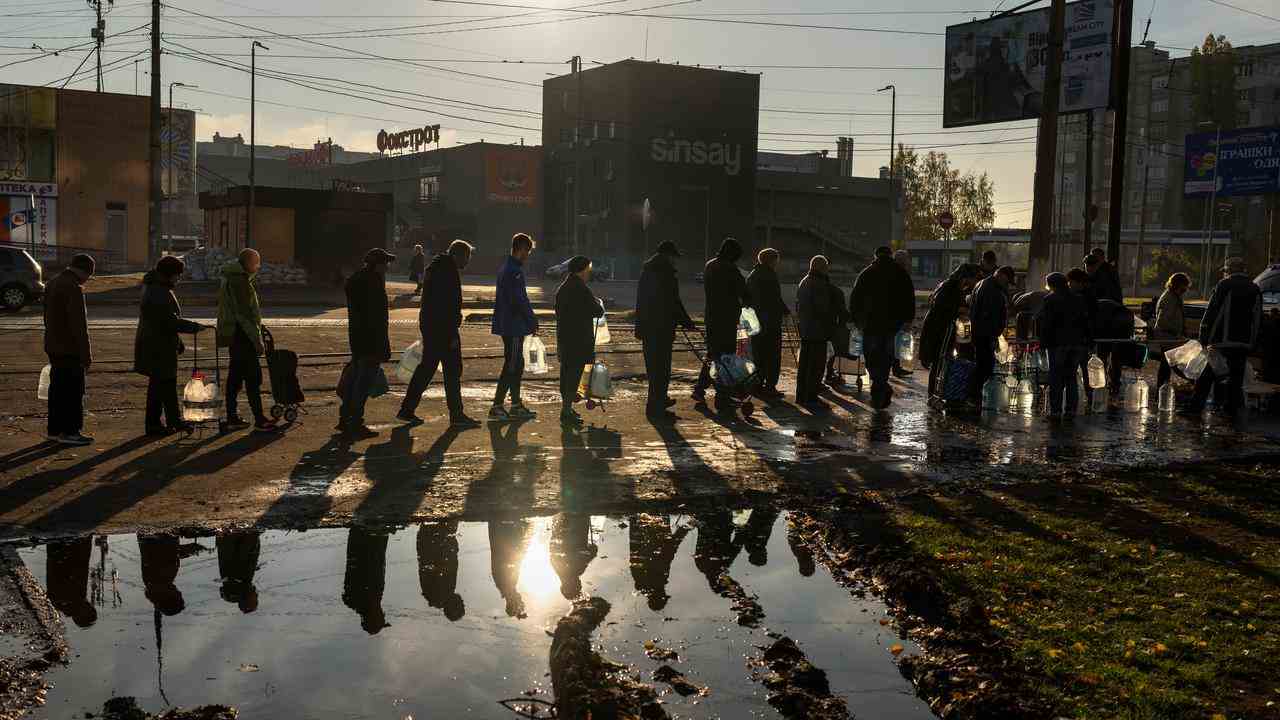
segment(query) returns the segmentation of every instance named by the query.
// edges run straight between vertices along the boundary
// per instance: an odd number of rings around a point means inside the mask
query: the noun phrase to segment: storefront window
[[[420,178],[420,185],[419,200],[423,202],[435,202],[440,200],[440,177],[435,175]]]

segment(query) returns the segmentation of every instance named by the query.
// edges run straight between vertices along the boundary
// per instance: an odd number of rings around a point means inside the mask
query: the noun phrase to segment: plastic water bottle
[[[1109,393],[1106,387],[1092,389],[1092,393],[1091,412],[1106,412],[1109,398]]]
[[[863,354],[863,339],[861,331],[856,327],[851,327],[850,333],[849,356],[861,358]]]
[[[1124,392],[1124,400],[1125,410],[1129,412],[1140,412],[1147,408],[1148,402],[1149,388],[1146,380],[1140,377],[1126,377]]]
[[[47,364],[42,369],[38,380],[37,397],[40,400],[48,400],[51,381],[51,366]]]
[[[907,331],[900,331],[895,338],[895,353],[897,358],[904,368],[908,368],[913,367],[914,357],[914,340],[912,334]]]
[[[1098,356],[1095,354],[1090,356],[1088,363],[1088,377],[1089,387],[1094,390],[1098,389],[1105,388],[1107,383],[1105,366]]]
[[[1159,388],[1158,395],[1158,408],[1163,413],[1172,413],[1175,408],[1175,403],[1176,397],[1174,389],[1171,383],[1166,383]]]
[[[982,409],[1001,410],[1008,406],[1009,391],[1007,386],[1003,379],[996,376],[992,376],[984,384],[982,392]]]
[[[422,346],[421,341],[416,341],[403,351],[399,362],[396,369],[397,376],[404,382],[410,382],[414,373],[421,362],[422,358]]]
[[[1028,411],[1033,407],[1035,400],[1035,386],[1029,377],[1024,377],[1019,384],[1017,392],[1017,404],[1022,411]]]

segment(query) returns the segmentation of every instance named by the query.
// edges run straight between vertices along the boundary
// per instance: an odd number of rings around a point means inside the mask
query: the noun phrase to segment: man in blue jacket
[[[524,370],[523,344],[526,336],[538,334],[538,322],[528,297],[524,266],[534,247],[533,239],[525,233],[517,233],[511,239],[511,254],[505,260],[497,276],[495,305],[492,320],[492,334],[502,337],[504,352],[504,359],[489,417],[494,420],[528,419],[536,414],[522,402],[520,395],[521,380]],[[504,409],[504,402],[509,392],[511,400],[510,411]]]

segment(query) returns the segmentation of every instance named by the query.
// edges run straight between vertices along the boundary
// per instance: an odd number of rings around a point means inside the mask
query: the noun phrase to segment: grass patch
[[[932,562],[943,589],[973,598],[984,608],[993,633],[1009,647],[1018,665],[1028,669],[1023,687],[1064,716],[1084,718],[1280,718],[1280,471],[1272,464],[1249,466],[1211,466],[1182,470],[1136,471],[1117,476],[1076,478],[958,492],[936,490],[907,496],[889,505],[889,513],[912,552]]]

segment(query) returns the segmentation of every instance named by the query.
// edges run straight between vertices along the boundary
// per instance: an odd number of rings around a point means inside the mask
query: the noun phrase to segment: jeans
[[[675,330],[673,328],[660,332],[651,332],[642,339],[642,348],[648,385],[646,410],[660,412],[666,409],[665,403],[668,397],[672,368],[672,354],[675,334]]]
[[[828,342],[824,340],[820,341],[808,341],[802,340],[799,352],[796,394],[796,403],[804,403],[813,401],[818,399],[818,388],[825,371]]]
[[[411,379],[400,409],[400,414],[409,415],[415,412],[438,367],[442,365],[447,407],[451,418],[458,418],[464,414],[461,393],[462,357],[459,339],[456,335],[449,339],[441,340],[423,340],[423,357]]]
[[[347,389],[339,410],[341,425],[363,423],[365,407],[370,389],[377,371],[381,364],[378,358],[370,356],[352,358],[351,362],[350,385]]]
[[[775,390],[780,377],[782,354],[782,334],[781,329],[773,330],[763,330],[750,339],[752,356],[762,381],[762,390]]]
[[[1206,367],[1196,383],[1191,408],[1198,411],[1203,409],[1212,390],[1216,405],[1225,412],[1234,412],[1244,406],[1245,400],[1243,387],[1245,370],[1249,349],[1241,347],[1220,347],[1216,350],[1221,353],[1228,366],[1228,376],[1224,382],[1218,382],[1221,378],[1215,375],[1211,366]]]
[[[50,436],[71,435],[79,434],[83,428],[83,398],[85,390],[85,370],[78,357],[65,358],[50,356],[51,373],[48,403],[49,412],[47,429]]]
[[[513,407],[521,403],[520,390],[525,364],[523,349],[525,336],[502,336],[504,356],[502,369],[498,379],[494,401],[494,405],[502,405],[509,391]]]
[[[1073,414],[1078,410],[1079,393],[1077,369],[1083,362],[1087,363],[1089,354],[1087,346],[1065,346],[1049,349],[1049,411],[1052,416],[1063,412],[1065,394],[1065,410],[1067,414]]]
[[[226,399],[226,417],[230,420],[238,417],[237,398],[242,385],[255,421],[265,420],[261,394],[262,372],[256,348],[241,328],[237,328],[229,349],[230,359],[227,378]]]
[[[148,430],[163,427],[167,424],[161,421],[162,413],[169,427],[176,427],[183,424],[178,403],[176,379],[171,377],[160,378],[153,376],[148,378],[145,418],[145,426]]]
[[[974,336],[972,341],[975,359],[975,368],[970,386],[970,397],[976,402],[980,402],[983,387],[988,379],[994,374],[995,366],[995,353],[997,337],[990,337]]]
[[[888,406],[892,397],[892,390],[889,384],[889,374],[893,364],[896,333],[883,335],[863,335],[863,354],[866,367],[871,379],[871,394],[872,406],[878,409],[882,409]]]

